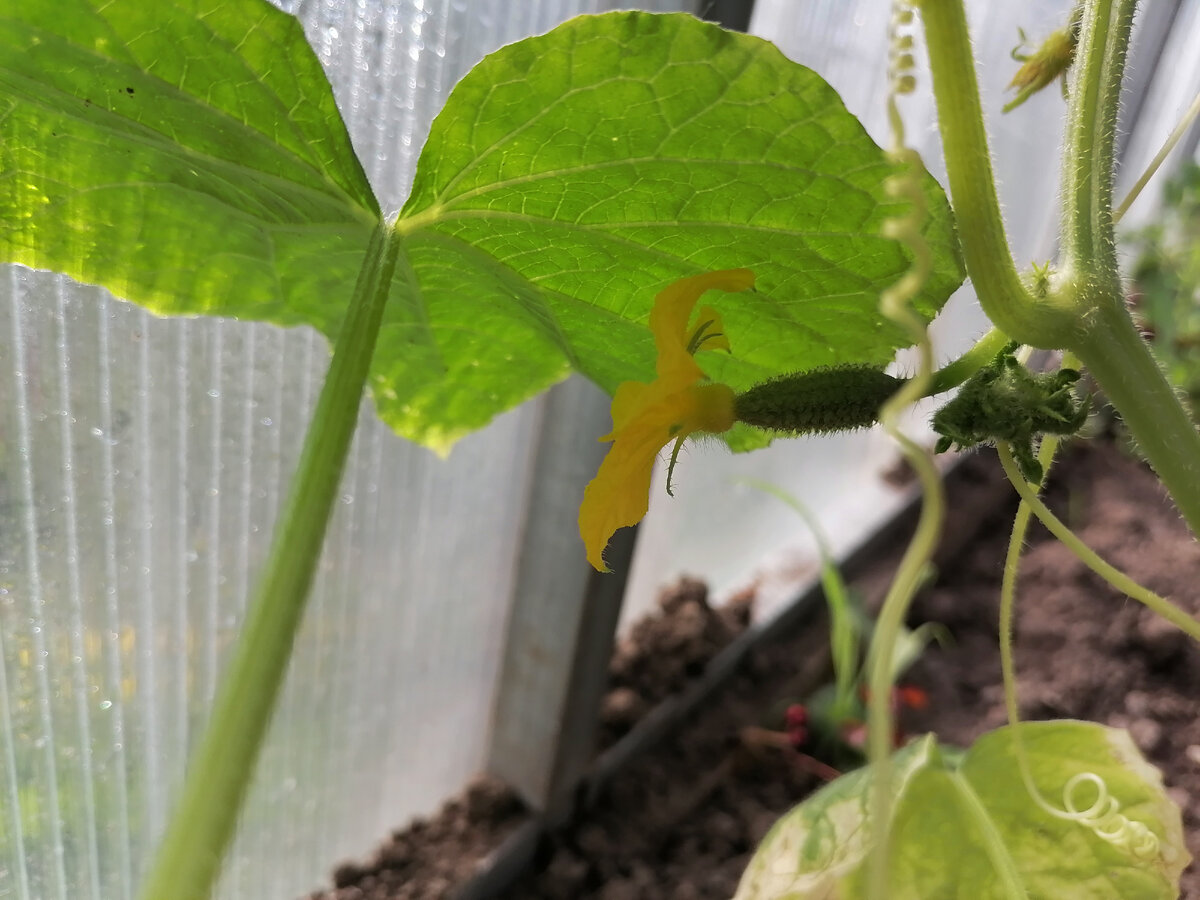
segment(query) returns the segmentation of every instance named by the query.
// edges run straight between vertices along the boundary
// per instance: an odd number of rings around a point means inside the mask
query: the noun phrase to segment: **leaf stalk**
[[[291,491],[237,646],[216,698],[211,719],[189,765],[183,792],[140,894],[141,900],[209,900],[233,832],[285,675],[356,426],[361,401],[398,253],[399,239],[391,227],[382,223],[373,232],[307,435]]]

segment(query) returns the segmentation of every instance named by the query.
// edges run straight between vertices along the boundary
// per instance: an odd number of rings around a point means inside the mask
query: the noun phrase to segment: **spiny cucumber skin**
[[[833,366],[779,377],[755,386],[735,398],[735,413],[738,420],[764,429],[795,434],[828,433],[867,427],[877,422],[879,407],[902,386],[904,381],[870,366]]]

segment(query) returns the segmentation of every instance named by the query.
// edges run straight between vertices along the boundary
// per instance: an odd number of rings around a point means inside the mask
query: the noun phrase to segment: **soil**
[[[314,893],[311,900],[421,900],[451,897],[458,886],[471,876],[478,865],[529,817],[519,798],[504,783],[488,776],[479,776],[467,786],[463,794],[448,801],[437,815],[427,820],[419,819],[392,834],[368,863],[344,862],[332,874],[333,890]]]
[[[667,698],[681,693],[702,674],[710,661],[748,627],[752,618],[753,592],[744,592],[715,610],[709,603],[705,582],[686,577],[660,594],[658,612],[640,619],[618,642],[609,665],[609,686],[601,708],[597,750],[601,752],[616,743],[653,707]]]
[[[725,688],[683,727],[623,770],[584,816],[541,841],[532,869],[501,896],[509,900],[729,900],[753,849],[775,819],[819,785],[828,773],[770,737],[783,728],[783,710],[812,691],[827,672],[828,654],[820,639],[823,625],[814,621],[798,636],[755,649]],[[1024,718],[1081,717],[1129,729],[1142,751],[1164,772],[1169,791],[1182,808],[1191,854],[1200,854],[1200,647],[1100,581],[1036,525],[1029,535],[1020,584],[1016,645]],[[932,729],[944,742],[966,745],[982,732],[1003,724],[996,623],[1000,573],[1013,505],[979,498],[980,485],[995,485],[999,475],[995,458],[988,452],[971,459],[956,480],[975,495],[950,501],[952,512],[990,518],[979,538],[941,565],[937,580],[914,604],[910,625],[933,620],[948,629],[953,640],[929,649],[904,680],[925,690],[930,702],[905,722],[911,734]],[[1048,496],[1049,505],[1100,555],[1142,583],[1200,613],[1200,550],[1146,468],[1105,442],[1078,446],[1065,456]],[[339,867],[331,890],[313,895],[314,900],[382,900],[451,898],[498,843],[527,817],[504,787],[481,780],[436,816],[396,833],[369,864]],[[719,611],[709,609],[702,584],[688,580],[664,594],[659,613],[634,629],[615,654],[600,737],[603,746],[616,739],[659,699],[683,688],[748,622],[749,597]],[[1182,897],[1200,899],[1200,871],[1194,864],[1184,876]],[[855,581],[869,599],[880,595],[879,571]],[[965,531],[952,522],[946,532],[952,538]]]

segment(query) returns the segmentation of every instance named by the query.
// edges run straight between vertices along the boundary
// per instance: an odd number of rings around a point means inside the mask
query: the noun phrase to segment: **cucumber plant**
[[[993,370],[989,385],[1021,383],[1020,427],[992,434],[961,404],[943,416],[951,443],[994,441],[1033,511],[1046,514],[1024,479],[1046,465],[1055,440],[1039,433],[1068,432],[1079,414],[1068,375],[1021,379],[1003,348],[1010,342],[1074,353],[1117,407],[1193,530],[1200,526],[1200,440],[1125,310],[1112,233],[1113,132],[1135,0],[1085,0],[1073,21],[1060,260],[1023,276],[1009,254],[996,199],[962,0],[917,3],[930,52],[951,200],[906,147],[894,97],[911,87],[911,9],[899,9],[893,43],[892,149],[879,148],[821,77],[761,41],[682,16],[625,12],[582,17],[491,54],[459,83],[433,125],[404,208],[386,216],[365,177],[316,57],[295,20],[261,0],[23,0],[0,11],[0,260],[66,273],[162,314],[216,314],[318,328],[335,349],[279,528],[173,819],[141,892],[146,900],[210,897],[290,655],[365,389],[385,422],[405,437],[439,449],[576,371],[614,394],[612,450],[582,507],[581,532],[598,569],[608,535],[644,513],[651,465],[660,449],[697,432],[717,432],[736,451],[763,446],[773,435],[894,421],[905,405]],[[870,656],[870,767],[839,781],[771,834],[743,883],[742,897],[877,896],[936,896],[945,884],[986,883],[979,896],[1049,897],[1044,872],[1102,887],[1086,896],[1167,897],[1185,862],[1178,813],[1123,735],[1080,723],[1010,727],[961,754],[922,740],[890,756],[891,647],[941,522],[941,495],[927,454],[905,444],[928,492],[925,516],[881,614]],[[967,274],[997,330],[961,359],[934,373],[925,328]],[[921,347],[919,372],[906,381],[881,374],[899,347]],[[1195,621],[1139,593],[1196,636]],[[760,880],[790,858],[792,882]],[[984,403],[1001,403],[993,389],[970,389]]]

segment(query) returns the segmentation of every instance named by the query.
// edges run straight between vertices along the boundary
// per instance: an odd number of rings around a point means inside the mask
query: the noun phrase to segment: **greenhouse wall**
[[[704,445],[681,457],[675,499],[658,489],[637,538],[622,606],[622,577],[592,574],[573,529],[579,496],[604,450],[594,439],[609,429],[607,399],[589,383],[572,379],[460,442],[445,460],[390,433],[364,401],[350,463],[283,696],[220,888],[221,898],[298,897],[322,884],[338,860],[364,856],[389,831],[433,810],[484,767],[505,776],[533,803],[547,803],[578,774],[591,727],[581,690],[595,692],[618,612],[625,624],[650,611],[661,585],[685,572],[709,580],[717,600],[754,586],[763,617],[780,608],[816,576],[816,544],[796,514],[744,481],[755,477],[793,494],[816,514],[838,555],[847,552],[897,511],[910,496],[889,479],[898,457],[878,432],[778,442],[766,451],[736,457]],[[9,266],[0,271],[0,899],[131,900],[172,809],[271,536],[328,360],[327,342],[313,331],[218,319],[164,319],[59,276]],[[299,17],[323,64],[377,196],[388,211],[401,207],[429,126],[456,80],[489,51],[576,15],[626,4],[479,0],[280,3]],[[973,0],[967,5],[977,42],[1005,212],[1020,263],[1052,258],[1055,223],[1044,199],[1054,194],[1062,102],[1055,89],[1034,97],[1019,117],[999,114],[1018,26],[1039,37],[1062,21],[1072,2]],[[880,143],[886,142],[882,106],[889,4],[877,0],[757,0],[750,29],[825,76]],[[1125,146],[1130,171],[1140,170],[1200,88],[1200,0],[1148,4],[1135,47]],[[936,327],[939,361],[961,352],[987,328],[968,287],[962,289]],[[903,103],[910,138],[938,179],[943,176],[927,75],[918,69],[918,93]],[[1155,211],[1153,189],[1129,215],[1141,223]],[[693,9],[691,2],[640,4],[655,11]],[[1171,163],[1196,152],[1195,128]]]

